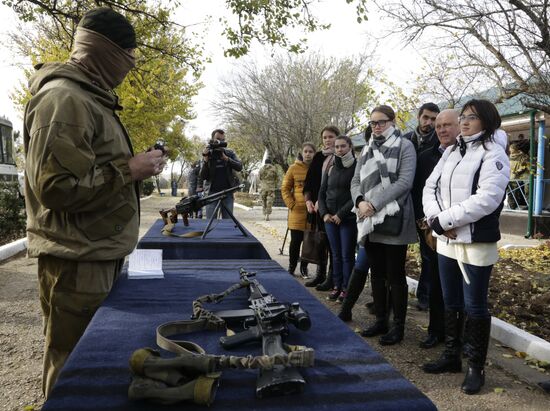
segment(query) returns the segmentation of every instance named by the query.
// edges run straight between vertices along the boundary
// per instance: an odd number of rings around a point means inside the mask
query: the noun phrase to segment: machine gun
[[[244,236],[248,236],[248,235],[242,226],[234,216],[232,212],[223,204],[223,200],[230,194],[244,188],[244,184],[241,184],[222,191],[205,196],[193,195],[182,198],[173,208],[159,210],[165,226],[168,224],[176,224],[178,220],[178,215],[181,214],[185,226],[189,226],[189,217],[193,212],[197,212],[205,206],[212,203],[217,202],[216,206],[212,215],[201,238],[205,238],[206,234],[211,231],[211,227],[213,220],[217,215],[220,208],[223,208],[231,217]]]
[[[263,355],[272,356],[288,354],[282,341],[289,333],[289,324],[293,324],[298,330],[307,331],[311,326],[311,321],[307,312],[303,310],[297,302],[291,303],[280,303],[254,278],[257,273],[250,273],[241,268],[240,273],[241,283],[248,284],[250,309],[219,311],[214,313],[229,324],[238,322],[244,326],[245,330],[234,335],[220,338],[220,343],[224,348],[229,349],[253,342],[262,342]],[[270,369],[261,369],[257,382],[256,391],[257,396],[261,398],[270,396],[287,395],[302,392],[306,383],[303,377],[295,367],[285,367],[281,365],[277,365]]]

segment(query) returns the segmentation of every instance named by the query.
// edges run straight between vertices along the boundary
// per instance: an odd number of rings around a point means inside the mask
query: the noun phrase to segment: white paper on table
[[[128,278],[133,279],[147,279],[164,278],[164,273],[162,269],[162,249],[135,249],[129,256]]]

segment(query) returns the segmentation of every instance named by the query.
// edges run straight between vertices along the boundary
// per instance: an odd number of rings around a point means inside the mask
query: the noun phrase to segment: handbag
[[[399,210],[395,215],[391,216],[387,215],[382,223],[374,226],[373,232],[379,234],[391,236],[396,236],[400,234],[402,230],[403,222],[403,218],[404,214],[402,205]]]
[[[328,257],[328,241],[326,233],[319,228],[320,225],[315,220],[320,218],[316,215],[312,222],[304,232],[301,254],[301,261],[319,265],[326,265]]]

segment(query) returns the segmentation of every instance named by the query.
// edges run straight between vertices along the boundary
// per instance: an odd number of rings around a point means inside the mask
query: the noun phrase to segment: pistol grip
[[[259,329],[257,326],[253,326],[244,331],[237,333],[233,336],[221,337],[220,342],[223,348],[228,349],[234,348],[254,341],[261,341],[261,334]]]

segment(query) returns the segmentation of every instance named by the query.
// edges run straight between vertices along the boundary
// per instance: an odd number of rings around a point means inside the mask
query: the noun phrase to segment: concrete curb
[[[491,337],[508,347],[512,348],[517,351],[526,353],[530,356],[539,360],[550,362],[550,342],[544,340],[495,317],[492,317],[491,326]],[[415,295],[418,284],[417,280],[407,277],[407,282],[410,294]]]
[[[245,206],[239,203],[235,202],[233,206],[243,210],[248,211],[252,210],[252,207]]]
[[[27,239],[26,237],[15,241],[11,243],[6,244],[0,247],[0,261],[7,259],[20,252],[26,249],[27,243]]]

